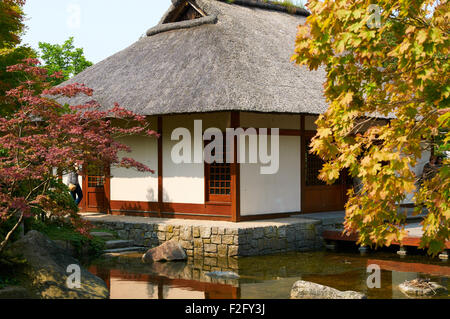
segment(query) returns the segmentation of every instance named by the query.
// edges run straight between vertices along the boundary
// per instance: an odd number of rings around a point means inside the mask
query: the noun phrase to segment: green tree
[[[399,211],[399,205],[405,198],[407,193],[417,190],[418,178],[412,169],[417,163],[424,151],[436,148],[436,140],[440,149],[448,148],[450,119],[449,97],[450,93],[449,68],[449,18],[450,6],[447,1],[426,0],[378,0],[375,5],[371,0],[309,0],[308,7],[312,14],[304,25],[299,27],[293,60],[314,70],[322,66],[327,74],[324,93],[330,107],[317,121],[318,132],[312,143],[312,151],[321,156],[326,162],[319,177],[331,183],[336,180],[343,169],[348,169],[352,176],[360,178],[363,186],[360,192],[350,191],[346,211],[345,232],[358,231],[360,244],[367,245],[389,245],[394,241],[402,242],[405,236],[406,212]],[[442,165],[434,177],[424,182],[414,197],[417,213],[425,207],[427,214],[422,223],[424,233],[421,240],[421,248],[428,248],[428,253],[435,254],[445,249],[445,241],[449,240],[450,212],[450,177],[449,158],[444,158]],[[391,118],[384,123],[375,121],[374,117]]]
[[[87,60],[84,56],[84,50],[81,48],[75,48],[73,44],[74,39],[71,37],[61,45],[57,44],[51,44],[43,42],[39,42],[39,47],[41,51],[40,57],[44,63],[44,68],[48,70],[49,74],[53,74],[57,72],[62,72],[62,78],[57,79],[53,79],[53,84],[56,85],[61,83],[67,80],[71,77],[81,72],[87,68],[93,65],[93,63]]]
[[[0,2],[0,115],[4,115],[13,111],[16,106],[9,97],[6,96],[5,92],[17,86],[22,81],[26,79],[23,73],[12,74],[6,71],[7,66],[17,64],[28,58],[36,57],[36,53],[28,46],[20,45],[21,37],[24,34],[25,26],[23,22],[25,17],[22,8],[25,2],[24,0],[4,0]]]

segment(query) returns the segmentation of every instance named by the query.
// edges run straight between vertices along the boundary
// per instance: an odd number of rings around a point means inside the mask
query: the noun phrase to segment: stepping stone
[[[103,253],[101,257],[103,258],[107,258],[109,257],[111,258],[118,257],[135,258],[140,259],[142,256],[142,251],[137,251],[133,250],[135,251],[129,251],[114,253]]]
[[[124,248],[107,249],[102,252],[104,253],[107,254],[115,253],[132,252],[143,252],[147,250],[149,248],[143,247],[126,247]]]
[[[108,240],[110,241],[106,241],[105,245],[106,249],[110,249],[123,248],[129,247],[134,245],[134,241],[130,240]]]
[[[110,233],[106,232],[91,232],[90,234],[95,237],[97,237],[105,239],[114,239],[114,235]]]

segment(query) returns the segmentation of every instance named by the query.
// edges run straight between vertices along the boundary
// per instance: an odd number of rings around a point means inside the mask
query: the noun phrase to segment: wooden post
[[[230,172],[231,170],[231,184],[232,206],[232,214],[231,218],[232,222],[240,222],[240,165],[238,162],[237,149],[238,151],[238,144],[237,146],[239,140],[237,136],[234,139],[234,161],[231,165]],[[231,128],[240,128],[240,113],[237,111],[231,111]]]
[[[161,214],[163,210],[163,121],[162,116],[158,116],[158,134],[160,134],[159,138],[158,139],[158,216],[161,217]]]
[[[305,175],[305,159],[306,161],[305,154],[306,149],[305,126],[305,117],[302,113],[302,115],[300,115],[300,141],[301,145],[300,152],[301,152],[300,157],[300,180],[301,178],[300,185],[301,185],[300,190],[300,211],[304,213],[305,196],[305,192],[304,192],[306,184]]]

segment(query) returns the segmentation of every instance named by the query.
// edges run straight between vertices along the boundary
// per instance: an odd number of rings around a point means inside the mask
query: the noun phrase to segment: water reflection
[[[417,278],[427,278],[449,288],[450,268],[446,264],[425,256],[409,256],[406,261],[391,253],[372,253],[366,256],[350,253],[322,252],[300,253],[240,258],[216,258],[208,257],[191,259],[187,262],[143,264],[140,255],[129,255],[99,260],[90,267],[90,271],[102,278],[108,285],[112,299],[242,299],[288,298],[293,284],[299,279],[326,285],[343,291],[352,290],[364,293],[370,298],[396,299],[408,297],[398,290],[398,285],[406,280]],[[371,264],[378,264],[381,269],[381,288],[368,289],[366,282],[368,274],[365,269]],[[239,279],[210,278],[207,273],[212,271],[233,271],[240,275]],[[448,298],[448,295],[440,295],[433,298]]]

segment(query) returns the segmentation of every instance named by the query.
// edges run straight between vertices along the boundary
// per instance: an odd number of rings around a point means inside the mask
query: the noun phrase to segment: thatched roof
[[[215,0],[195,0],[190,2],[203,14],[197,19],[171,23],[170,19],[185,1],[175,1],[158,25],[148,31],[146,36],[127,48],[85,70],[66,83],[83,83],[95,90],[93,98],[107,109],[117,102],[122,106],[144,115],[157,115],[177,113],[192,113],[234,110],[264,112],[320,114],[327,108],[323,94],[324,71],[312,72],[303,67],[296,66],[290,60],[294,50],[297,25],[304,23],[308,13],[302,9],[292,9],[258,0],[236,0],[232,3]],[[82,102],[70,100],[71,104]]]

